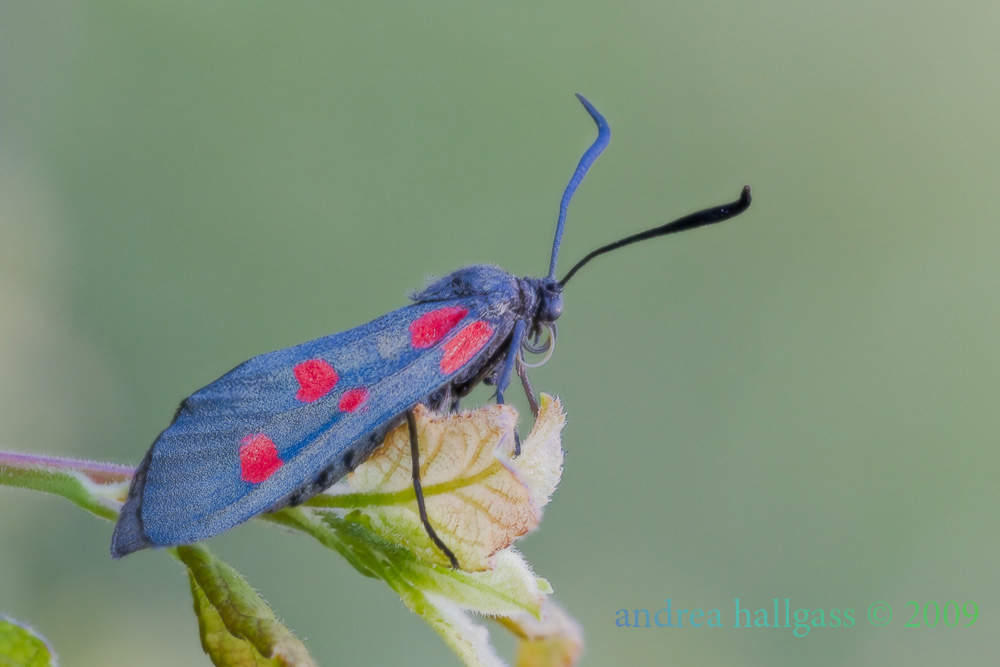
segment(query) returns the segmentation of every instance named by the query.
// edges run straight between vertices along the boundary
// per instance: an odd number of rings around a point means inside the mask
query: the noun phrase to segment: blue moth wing
[[[112,555],[117,558],[145,547],[188,543],[216,535],[262,512],[301,502],[333,483],[373,453],[388,431],[403,421],[406,411],[449,385],[471,381],[500,352],[513,330],[520,301],[517,279],[495,267],[477,266],[456,271],[412,297],[417,303],[398,309],[360,327],[250,359],[183,401],[172,424],[160,434],[137,471],[112,539]]]

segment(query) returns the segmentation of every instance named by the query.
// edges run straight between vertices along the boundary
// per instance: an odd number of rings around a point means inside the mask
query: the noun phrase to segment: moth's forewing
[[[262,512],[305,499],[325,488],[369,456],[388,431],[402,421],[406,410],[457,379],[469,377],[499,350],[513,329],[514,278],[492,267],[470,267],[451,276],[474,270],[451,288],[429,289],[415,296],[421,302],[396,310],[363,326],[251,359],[184,400],[173,423],[158,437],[138,470],[112,539],[112,554],[117,558],[145,547],[187,543],[213,536]]]

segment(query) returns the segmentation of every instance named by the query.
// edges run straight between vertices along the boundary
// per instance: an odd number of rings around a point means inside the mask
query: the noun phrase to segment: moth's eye
[[[563,303],[561,295],[554,295],[547,298],[543,308],[542,317],[543,320],[549,322],[553,322],[558,319],[561,315],[563,307]]]

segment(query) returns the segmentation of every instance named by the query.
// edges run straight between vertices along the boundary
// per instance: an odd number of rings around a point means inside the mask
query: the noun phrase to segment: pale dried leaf
[[[565,416],[559,399],[544,393],[540,395],[539,413],[531,432],[523,443],[521,455],[515,459],[499,451],[498,456],[529,489],[532,505],[539,510],[548,503],[561,478],[564,452],[561,447],[561,431],[565,424]]]
[[[430,521],[438,533],[455,554],[463,570],[476,571],[492,568],[495,554],[538,525],[542,506],[547,502],[561,475],[562,452],[558,438],[565,419],[558,401],[543,395],[543,408],[530,435],[523,441],[521,457],[511,459],[518,413],[509,405],[495,405],[460,414],[438,415],[418,406],[415,410],[421,458],[421,477]],[[443,565],[448,561],[430,540],[422,526],[412,486],[408,427],[405,423],[388,435],[382,447],[350,476],[347,485],[353,494],[380,494],[381,504],[363,509],[372,519],[372,527],[386,538],[405,544],[424,559]]]

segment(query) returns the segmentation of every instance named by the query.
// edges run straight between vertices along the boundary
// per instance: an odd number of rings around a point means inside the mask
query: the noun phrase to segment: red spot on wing
[[[339,377],[332,365],[321,359],[313,359],[300,363],[294,367],[294,373],[300,387],[296,395],[297,399],[304,402],[313,402],[328,394],[338,382]]]
[[[463,328],[451,339],[443,345],[444,353],[440,363],[441,371],[446,374],[453,373],[466,363],[487,343],[494,333],[493,327],[487,322],[479,320],[471,323]]]
[[[468,313],[468,309],[461,306],[451,306],[442,308],[426,313],[412,322],[409,327],[411,343],[415,349],[430,347],[439,341],[461,321]]]
[[[244,481],[256,484],[264,481],[270,477],[283,465],[283,461],[279,458],[275,444],[269,437],[263,434],[251,434],[243,438],[239,451],[239,455],[241,467],[241,476]]]
[[[369,394],[368,390],[362,387],[349,390],[342,395],[339,402],[339,410],[342,412],[353,412],[367,401]]]

